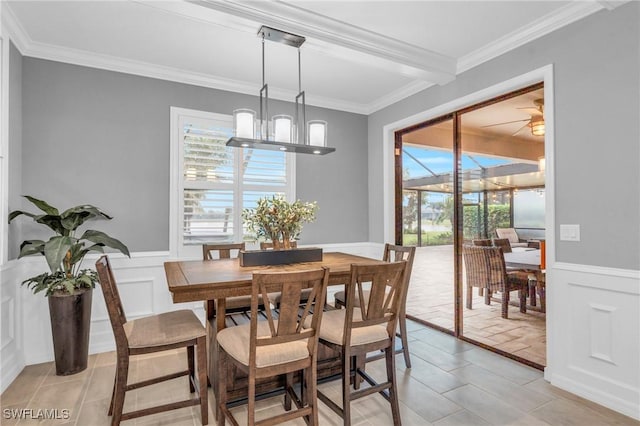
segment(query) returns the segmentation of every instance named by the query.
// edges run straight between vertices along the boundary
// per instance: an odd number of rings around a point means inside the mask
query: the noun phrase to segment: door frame
[[[545,112],[545,188],[546,194],[545,217],[546,226],[545,235],[546,242],[547,274],[548,281],[553,279],[552,273],[555,262],[555,208],[554,113],[553,64],[551,64],[489,87],[386,125],[383,128],[383,231],[385,241],[395,241],[397,233],[395,219],[397,212],[396,170],[397,165],[396,156],[400,155],[399,146],[400,136],[398,132],[423,125],[428,122],[450,114],[454,111],[454,131],[457,132],[458,114],[465,112],[469,109],[475,109],[478,105],[507,94],[542,82],[544,86]],[[456,250],[456,285],[454,290],[457,305],[461,296],[461,270],[458,249],[460,236],[454,229],[454,250]],[[547,339],[547,368],[551,369],[548,354],[553,352],[553,316],[552,309],[547,309],[546,327]],[[457,308],[454,336],[461,336],[462,311]],[[457,134],[454,141],[454,154],[459,151],[455,145],[459,139]],[[454,188],[458,188],[456,176]],[[453,194],[458,198],[461,194]]]

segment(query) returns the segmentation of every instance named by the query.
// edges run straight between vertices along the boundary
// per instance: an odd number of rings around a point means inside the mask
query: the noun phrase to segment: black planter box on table
[[[322,252],[322,248],[294,248],[296,249],[278,250],[266,250],[244,251],[240,251],[239,256],[240,262],[240,266],[251,266],[274,265],[297,263],[307,262],[322,261],[323,257]]]

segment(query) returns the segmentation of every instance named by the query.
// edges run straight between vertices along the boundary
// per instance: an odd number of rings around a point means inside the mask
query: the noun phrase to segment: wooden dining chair
[[[203,260],[228,259],[232,257],[232,251],[235,251],[235,257],[239,257],[239,252],[245,250],[245,243],[244,242],[240,243],[212,244],[202,244]],[[214,253],[218,255],[214,257]]]
[[[345,426],[351,425],[351,401],[379,392],[391,405],[392,416],[394,425],[401,425],[395,371],[395,343],[397,322],[402,310],[401,306],[407,289],[404,275],[408,264],[404,260],[399,262],[371,264],[351,264],[351,279],[348,285],[345,309],[329,310],[323,314],[319,335],[321,343],[338,352],[341,356],[342,368],[342,408],[318,389],[318,398],[341,417]],[[359,366],[358,360],[365,359],[367,353],[383,350],[386,363],[386,382],[378,383]],[[370,385],[351,392],[351,383],[355,388],[358,376]],[[365,300],[364,293],[366,286],[370,286],[369,298]],[[312,326],[310,319],[306,319],[307,326]]]
[[[108,415],[112,417],[111,426],[119,425],[121,421],[194,405],[200,405],[201,419],[203,425],[208,424],[207,380],[206,371],[206,330],[191,309],[174,311],[127,321],[108,257],[104,254],[95,264],[115,338],[117,355],[116,372]],[[197,396],[190,399],[123,413],[125,396],[127,391],[177,378],[185,375],[189,375],[189,388],[191,393],[197,392]],[[128,384],[129,361],[131,356],[164,351],[186,347],[187,357],[187,370],[173,373],[135,383]],[[197,352],[197,378],[194,360],[194,347]],[[144,362],[154,362],[151,358]]]
[[[320,327],[329,277],[329,268],[290,272],[264,272],[252,274],[251,323],[223,329],[218,334],[218,375],[219,385],[217,413],[218,425],[223,426],[227,418],[233,425],[238,423],[227,407],[227,386],[229,363],[248,373],[248,425],[264,424],[273,425],[301,417],[310,425],[318,425],[317,384],[317,359],[318,331]],[[284,375],[285,412],[264,420],[256,421],[255,405],[256,395],[256,381],[261,378]],[[259,296],[268,304],[270,294],[281,293],[280,308],[277,315],[269,309],[264,310],[266,320],[258,320]],[[297,371],[305,371],[301,376],[300,395],[296,394],[293,384],[293,374]],[[312,292],[300,315],[300,297],[304,288],[311,288]],[[291,411],[292,400],[297,409]],[[304,328],[305,321],[309,320],[308,327]]]
[[[245,242],[241,243],[213,244],[203,244],[202,248],[203,256],[203,260],[208,261],[214,261],[222,259],[229,259],[238,257],[240,252],[245,250]],[[251,296],[226,297],[225,310],[228,313],[244,312],[250,310],[251,300]],[[209,300],[205,302],[205,309],[210,320],[216,315],[217,309],[214,300]]]
[[[518,290],[520,301],[520,312],[526,313],[526,298],[528,286],[528,273],[519,271],[507,272],[501,247],[491,247],[463,245],[463,255],[467,284],[466,305],[467,309],[472,309],[472,287],[481,287],[485,289],[485,304],[489,305],[491,301],[491,295],[496,292],[501,292],[502,298],[502,318],[508,318],[508,310],[511,291]]]
[[[386,243],[383,254],[383,260],[389,262],[404,260],[407,262],[405,277],[407,290],[401,303],[401,311],[398,320],[400,332],[396,334],[401,340],[403,346],[395,351],[398,353],[403,353],[406,367],[411,369],[411,365],[406,322],[406,301],[416,249],[416,247],[408,247],[396,245]],[[336,308],[345,307],[346,303],[345,291],[340,291],[335,294],[335,304]],[[370,292],[366,290],[362,292],[367,302]],[[359,303],[356,294],[356,305]]]

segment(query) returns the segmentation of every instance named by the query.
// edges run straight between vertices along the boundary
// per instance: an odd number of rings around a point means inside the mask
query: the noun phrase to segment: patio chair
[[[512,251],[511,245],[509,239],[505,238],[496,238],[494,239],[493,240],[493,244],[494,246],[502,248],[503,253],[511,253]]]
[[[481,287],[485,289],[485,304],[490,305],[492,293],[501,292],[502,298],[502,318],[508,318],[510,291],[519,290],[520,312],[526,313],[526,297],[529,283],[528,274],[519,271],[507,272],[502,249],[498,247],[488,247],[463,245],[463,255],[466,274],[467,289],[466,304],[467,309],[472,309],[472,287]]]
[[[498,238],[505,238],[509,240],[511,247],[528,247],[528,243],[525,241],[521,241],[518,236],[514,228],[496,228],[495,232]]]

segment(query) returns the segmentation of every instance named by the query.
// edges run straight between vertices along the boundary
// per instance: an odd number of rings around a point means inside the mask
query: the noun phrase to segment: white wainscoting
[[[1,371],[0,382],[0,392],[3,392],[14,379],[15,379],[25,366],[25,360],[23,355],[21,309],[22,292],[18,286],[22,279],[19,262],[13,261],[0,266],[0,367]]]
[[[640,420],[640,271],[626,270],[560,263],[555,263],[547,290],[549,331],[548,342],[549,366],[545,372],[545,378],[554,385],[620,412]]]
[[[26,278],[39,274],[48,269],[42,257],[32,257],[10,262],[2,268],[2,295],[0,299],[2,308],[2,334],[0,338],[2,349],[2,392],[9,385],[26,365],[52,361],[54,358],[47,298],[42,295],[34,295],[24,288],[20,288],[19,283]],[[164,262],[171,258],[169,252],[133,253],[131,259],[118,254],[109,255],[127,317],[131,319],[178,309],[192,309],[204,323],[204,308],[201,302],[174,304],[167,286],[163,266]],[[94,354],[116,349],[113,335],[101,290],[97,287],[93,294],[92,318],[89,351]],[[316,245],[327,251],[339,251],[381,259],[384,245],[372,243],[353,243],[349,244]],[[98,257],[87,257],[84,266],[91,267]]]

